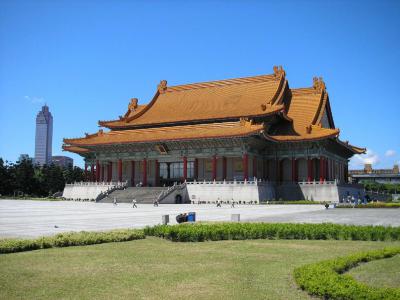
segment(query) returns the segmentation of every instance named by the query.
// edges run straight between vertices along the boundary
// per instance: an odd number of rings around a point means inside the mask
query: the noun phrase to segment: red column
[[[118,181],[121,182],[122,182],[122,159],[119,159],[118,162]]]
[[[225,157],[223,157],[223,180],[226,180],[227,178],[227,158]]]
[[[212,180],[216,180],[217,174],[217,158],[215,154],[212,159]]]
[[[243,156],[243,174],[244,180],[248,180],[248,155],[246,152]]]
[[[269,180],[269,163],[268,159],[265,159],[264,164],[264,170],[263,168],[264,178],[265,180]]]
[[[187,180],[187,158],[185,155],[183,158],[183,180]]]
[[[96,181],[100,181],[100,165],[98,160],[96,160]]]
[[[93,163],[91,165],[91,173],[90,180],[91,182],[96,181],[95,178],[95,169]]]
[[[131,186],[135,186],[135,161],[131,161]]]
[[[143,162],[143,183],[142,181],[143,186],[147,186],[147,159],[144,159]]]
[[[102,182],[105,181],[105,175],[104,177],[105,173],[104,175],[105,171],[105,169],[103,164],[100,165],[101,171],[101,180]]]
[[[325,180],[325,166],[324,157],[320,157],[320,182],[324,182]]]
[[[325,178],[328,182],[330,180],[329,169],[329,160],[327,157],[325,160]]]
[[[198,180],[198,160],[199,159],[195,158],[194,163],[194,179]]]
[[[344,167],[344,180],[347,184],[348,182],[348,164],[345,164]]]
[[[293,157],[291,161],[292,171],[292,182],[296,182],[297,181],[296,178],[297,171],[296,168],[296,159]]]
[[[307,177],[307,181],[310,182],[313,180],[313,166],[312,159],[308,159],[307,162],[307,173],[308,171]]]
[[[112,167],[112,162],[110,162],[108,163],[107,174],[107,181],[110,182],[112,181],[112,169],[113,165]]]
[[[160,185],[159,178],[159,173],[160,167],[159,169],[160,164],[157,159],[155,162],[155,185],[158,186]]]
[[[87,163],[85,163],[84,170],[84,180],[87,181],[88,181],[88,167]]]
[[[281,171],[279,158],[278,160],[276,157],[275,162],[275,169],[276,175],[275,173],[276,182],[281,182]]]
[[[253,177],[257,178],[257,159],[254,155],[253,160]]]

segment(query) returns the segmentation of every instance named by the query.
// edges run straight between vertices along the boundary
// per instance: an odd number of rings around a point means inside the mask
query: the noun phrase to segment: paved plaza
[[[58,201],[0,200],[0,237],[34,237],[54,234],[67,231],[96,230],[108,230],[118,228],[142,228],[148,225],[160,224],[162,216],[166,214],[170,215],[171,224],[176,224],[175,218],[177,214],[185,212],[196,212],[197,221],[230,221],[232,213],[239,213],[242,221],[289,222],[306,222],[313,223],[332,222],[337,223],[387,225],[400,226],[400,210],[394,209],[333,209],[327,210],[321,205],[239,205],[233,208],[226,204],[220,208],[213,205],[165,204],[155,208],[150,204],[138,204],[138,208],[132,208],[130,204],[122,203],[115,206],[109,203]]]

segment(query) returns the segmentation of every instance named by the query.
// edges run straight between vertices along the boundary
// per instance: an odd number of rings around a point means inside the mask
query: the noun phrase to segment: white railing
[[[66,184],[63,193],[62,198],[69,200],[92,201],[97,201],[103,198],[113,191],[117,189],[122,189],[127,187],[127,181],[123,182],[76,182],[72,184]]]
[[[298,184],[301,185],[336,185],[340,182],[335,179],[334,181],[315,181],[317,180],[311,181],[299,181]]]
[[[84,182],[80,181],[82,182],[75,182],[70,184],[66,184],[66,186],[117,186],[122,187],[127,186],[127,181],[123,182],[88,182]]]
[[[174,183],[174,185],[170,187],[169,186],[167,190],[161,192],[159,196],[157,198],[157,202],[159,202],[166,198],[168,196],[173,192],[176,190],[180,190],[187,187],[186,186],[187,182],[186,181],[182,184],[178,184]]]
[[[209,181],[204,180],[202,181],[196,181],[196,180],[189,182],[184,182],[188,185],[262,185],[270,182],[262,180],[255,177],[254,176],[253,180],[237,180],[229,181],[225,180],[221,181],[215,181],[217,180]]]

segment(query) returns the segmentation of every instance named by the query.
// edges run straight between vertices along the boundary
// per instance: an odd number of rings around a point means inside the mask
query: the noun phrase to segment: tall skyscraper
[[[43,106],[41,111],[37,114],[36,121],[35,149],[35,163],[42,165],[51,163],[52,153],[52,145],[53,123],[53,118],[51,114],[47,105]]]

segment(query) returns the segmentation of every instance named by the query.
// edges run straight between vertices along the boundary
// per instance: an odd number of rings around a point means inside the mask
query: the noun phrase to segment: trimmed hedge
[[[357,281],[349,275],[343,275],[341,274],[361,263],[379,259],[388,258],[400,254],[400,248],[385,248],[387,249],[359,253],[344,257],[321,262],[300,267],[294,270],[294,276],[295,280],[299,286],[310,294],[322,297],[325,299],[379,299],[400,299],[400,288],[379,288],[371,287],[363,283]]]
[[[145,237],[143,230],[131,229],[126,229],[122,230],[115,230],[104,232],[85,232],[87,231],[61,233],[54,236],[42,237],[35,239],[6,239],[0,240],[0,253],[10,253],[57,247],[79,246],[115,242],[120,242],[140,239],[144,239]]]
[[[371,202],[367,204],[360,204],[355,206],[353,205],[348,204],[340,205],[336,206],[336,208],[377,208],[400,208],[400,203],[394,203],[376,202]]]
[[[168,239],[172,241],[187,242],[200,242],[209,240],[213,241],[220,240],[270,239],[284,239],[335,240],[354,240],[375,241],[400,240],[400,227],[368,226],[344,225],[327,223],[319,224],[300,224],[278,223],[224,223],[202,224],[187,224],[175,225],[171,226],[165,225],[159,225],[152,227],[146,227],[144,231],[146,235],[160,237]]]
[[[274,201],[268,201],[268,203],[266,203],[266,201],[260,203],[262,204],[271,205],[269,204],[287,205],[297,204],[300,205],[313,205],[324,204],[328,202],[323,202],[307,200],[276,200]]]

